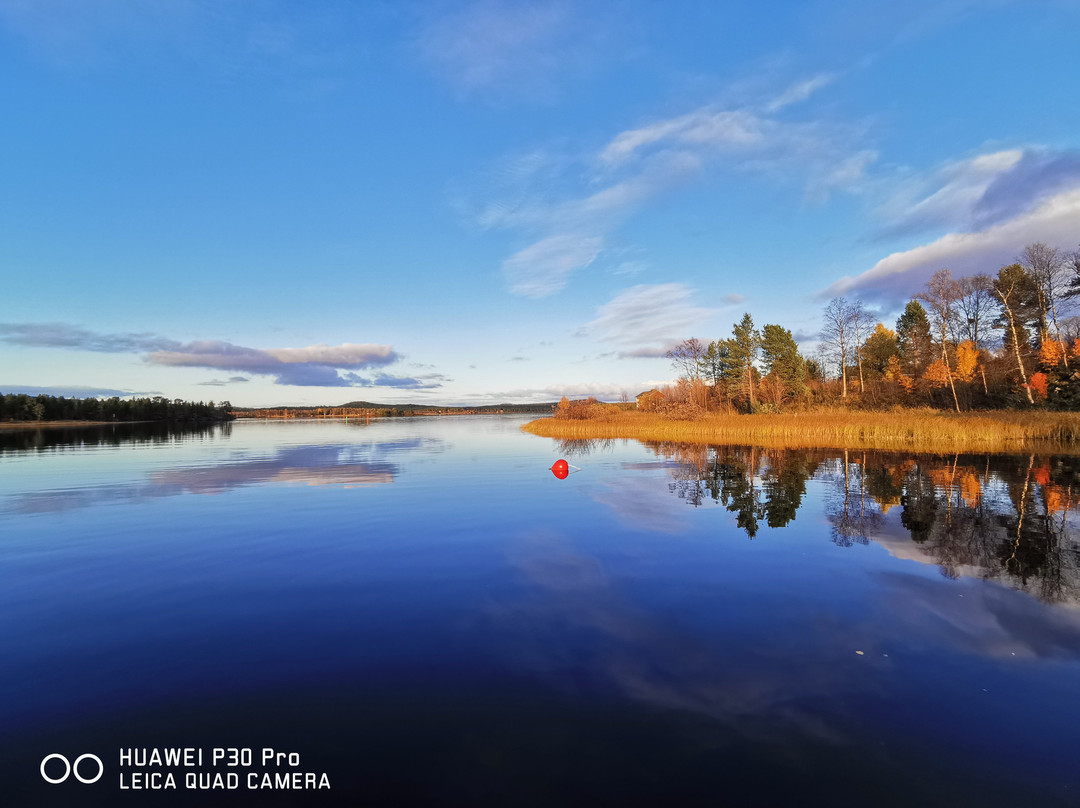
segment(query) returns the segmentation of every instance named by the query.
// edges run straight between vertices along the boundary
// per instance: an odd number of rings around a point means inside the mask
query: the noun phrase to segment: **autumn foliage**
[[[956,367],[955,376],[958,381],[968,383],[972,381],[978,368],[979,352],[973,341],[965,340],[958,345],[956,355]]]
[[[1048,395],[1048,378],[1046,374],[1040,371],[1032,375],[1029,382],[1029,386],[1036,396],[1042,400],[1046,400]]]

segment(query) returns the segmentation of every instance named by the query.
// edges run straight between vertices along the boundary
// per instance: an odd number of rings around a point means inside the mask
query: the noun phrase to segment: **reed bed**
[[[879,412],[839,410],[759,415],[718,414],[692,420],[674,420],[652,413],[608,411],[589,419],[543,418],[529,422],[521,428],[538,436],[567,439],[592,439],[621,438],[692,443],[744,444],[781,448],[895,449],[922,452],[948,452],[965,451],[988,452],[1047,451],[1080,455],[1080,413],[993,411],[958,414],[926,409]]]

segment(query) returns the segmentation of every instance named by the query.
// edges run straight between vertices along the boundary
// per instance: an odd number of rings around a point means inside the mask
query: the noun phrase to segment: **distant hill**
[[[446,406],[434,404],[395,403],[378,403],[363,401],[352,401],[343,404],[327,405],[252,407],[232,407],[232,412],[243,413],[273,410],[273,411],[310,412],[320,410],[360,410],[399,414],[424,413],[505,413],[550,414],[557,402],[549,402],[529,404],[501,404],[469,407],[465,406]]]
[[[379,404],[361,401],[354,401],[339,406],[346,408],[371,409],[393,409],[401,411],[429,411],[436,410],[444,412],[481,412],[528,413],[550,413],[557,402],[551,402],[532,404],[503,404],[479,406],[445,406],[429,404]]]

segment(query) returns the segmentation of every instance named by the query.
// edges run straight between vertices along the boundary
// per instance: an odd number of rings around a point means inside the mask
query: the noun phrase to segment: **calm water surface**
[[[337,422],[237,423],[186,432],[125,427],[0,435],[0,804],[8,806],[173,805],[583,805],[1076,806],[1080,792],[1080,461],[1052,456],[934,456],[552,441],[519,433],[524,418],[506,416]],[[51,754],[100,756],[105,774],[94,784],[44,782],[38,765]],[[187,768],[123,762],[120,751],[174,748],[204,749],[205,764]],[[325,775],[331,790],[249,790],[248,777],[294,771]],[[237,773],[236,790],[188,790],[185,776]],[[211,764],[213,748],[253,749],[252,766]],[[176,790],[133,790],[135,777],[174,774]],[[262,765],[262,748],[298,753],[299,764]],[[563,481],[547,470],[559,456],[582,468]],[[54,758],[45,773],[59,779],[65,767]]]

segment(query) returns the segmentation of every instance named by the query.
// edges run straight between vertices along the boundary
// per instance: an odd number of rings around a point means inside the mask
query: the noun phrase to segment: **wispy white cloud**
[[[890,254],[859,275],[841,278],[818,294],[823,297],[858,294],[867,301],[893,308],[919,291],[933,272],[947,267],[958,277],[981,273],[991,274],[1014,260],[1026,244],[1040,241],[1069,250],[1075,243],[1080,211],[1080,151],[1028,147],[989,152],[951,161],[935,169],[903,179],[875,212],[884,222],[877,235],[881,239],[926,233],[935,236],[925,243]]]
[[[260,349],[236,345],[222,341],[207,340],[188,343],[173,350],[154,351],[146,358],[150,363],[164,366],[195,367],[275,376],[277,384],[304,386],[371,386],[375,383],[372,379],[351,373],[341,374],[339,370],[352,370],[386,365],[395,362],[400,358],[390,346],[367,344],[361,345],[346,343],[340,346],[316,345],[304,348]],[[412,386],[416,381],[409,378],[404,386]],[[399,386],[392,383],[379,386]]]
[[[546,100],[556,95],[562,82],[573,76],[576,80],[616,53],[610,33],[619,20],[604,5],[588,7],[581,3],[557,0],[523,3],[506,0],[480,0],[476,2],[428,7],[416,43],[420,55],[441,77],[462,94],[494,96],[502,100],[527,101]]]
[[[736,106],[707,105],[673,117],[653,121],[617,134],[593,151],[575,157],[540,148],[501,163],[489,179],[486,203],[471,206],[470,219],[482,228],[510,230],[531,238],[502,265],[512,292],[537,297],[562,290],[573,273],[599,263],[621,268],[618,254],[606,255],[612,234],[640,209],[711,171],[761,174],[780,182],[803,182],[808,200],[824,203],[832,192],[858,190],[877,154],[872,150],[853,147],[860,127],[812,119],[792,120],[786,110],[832,81],[832,76],[818,75],[798,82],[772,98]]]
[[[705,108],[671,119],[658,121],[643,127],[619,133],[600,153],[600,159],[609,164],[621,163],[648,147],[657,145],[739,150],[753,148],[765,142],[773,126],[769,120],[750,110],[714,110]]]
[[[417,391],[436,389],[442,387],[443,383],[451,380],[443,374],[435,373],[424,374],[414,377],[396,376],[384,373],[377,373],[370,377],[364,377],[354,373],[342,373],[344,384],[336,386],[369,387],[384,387]]]
[[[69,348],[94,352],[111,353],[138,352],[177,349],[182,343],[158,335],[146,332],[132,333],[101,333],[65,323],[54,322],[50,323],[0,323],[0,341],[12,344],[32,347]]]
[[[591,184],[601,186],[577,197],[570,193],[558,199],[553,191],[509,205],[490,206],[484,213],[483,224],[488,227],[510,228],[540,235],[537,239],[504,261],[503,270],[512,292],[533,297],[542,297],[561,290],[572,273],[591,266],[606,249],[609,235],[640,207],[666,190],[679,186],[700,171],[700,163],[696,156],[685,152],[672,151],[657,157],[625,177]]]
[[[1067,247],[1076,241],[1077,224],[1080,220],[1080,181],[1076,187],[1043,200],[1035,209],[979,231],[949,233],[926,244],[891,254],[860,275],[841,279],[819,293],[820,297],[859,294],[866,300],[895,307],[918,291],[935,271],[948,267],[957,278],[979,273],[993,274],[1002,266],[1012,262],[1026,244],[1040,241],[1051,245]]]
[[[556,383],[541,387],[521,388],[491,392],[474,398],[467,403],[477,404],[484,403],[502,403],[510,401],[529,403],[555,401],[565,396],[572,399],[579,398],[594,397],[602,401],[619,401],[625,393],[630,399],[648,387],[641,386],[641,390],[629,388],[625,385],[597,382],[570,382],[568,383]]]
[[[790,86],[765,106],[765,110],[770,113],[775,113],[788,106],[804,101],[820,89],[829,85],[836,79],[835,75],[823,73],[800,80]]]
[[[638,260],[627,260],[619,263],[614,266],[610,272],[614,275],[633,276],[638,275],[647,270],[649,265],[646,261]]]
[[[1029,213],[1051,196],[1080,186],[1080,151],[1026,147],[986,153],[949,162],[933,170],[903,179],[874,213],[883,223],[878,234],[880,239],[926,232],[978,231],[1004,223],[1022,214]]]
[[[599,255],[604,243],[602,236],[571,233],[566,233],[547,237],[518,251],[504,262],[503,270],[512,292],[529,297],[543,297],[563,288],[569,275],[574,271],[589,266]]]
[[[892,195],[877,211],[878,217],[886,221],[880,235],[889,237],[923,231],[930,228],[970,226],[974,209],[995,179],[1018,164],[1023,156],[1022,150],[1004,150],[951,162],[930,172],[912,177],[902,181]]]
[[[268,349],[267,353],[285,363],[319,363],[341,368],[359,368],[396,361],[398,358],[389,345],[343,343],[342,345],[333,346],[321,344],[300,348]]]
[[[624,291],[598,309],[596,318],[584,326],[580,332],[624,348],[619,354],[622,358],[661,356],[674,344],[692,335],[693,330],[712,317],[716,310],[697,305],[694,300],[696,292],[682,283],[638,285]]]
[[[1001,223],[1016,215],[1030,211],[1043,200],[1059,192],[1080,187],[1080,150],[1060,151],[1041,149],[1025,149],[1020,159],[992,180],[974,206],[973,219],[976,226],[981,227]]]
[[[646,346],[620,351],[614,354],[618,358],[661,358],[666,357],[669,351],[676,347],[681,340],[671,340],[663,344]]]
[[[864,183],[869,167],[878,159],[878,151],[866,149],[844,158],[835,164],[823,166],[821,170],[815,172],[809,179],[806,190],[806,200],[816,204],[822,204],[827,201],[833,191],[842,191],[852,193],[858,192]]]
[[[154,393],[144,393],[108,388],[103,388],[88,386],[44,386],[9,384],[0,383],[0,393],[16,395],[23,394],[31,396],[43,395],[79,398],[120,397],[143,395],[150,395]]]
[[[306,8],[303,15],[290,14],[289,4],[249,3],[241,0],[13,0],[1,0],[0,5],[0,28],[10,31],[41,58],[62,69],[105,69],[123,63],[130,68],[131,60],[176,59],[176,65],[188,71],[194,66],[211,80],[231,82],[240,77],[270,78],[292,86],[306,77],[324,88],[326,71],[340,64],[340,52],[328,55],[336,47],[326,32],[339,30],[349,18],[355,19],[357,11],[346,14],[333,3]],[[356,36],[349,38],[352,48],[364,32],[360,26]]]
[[[233,376],[226,379],[214,379],[198,383],[201,386],[214,386],[218,387],[236,383],[245,383],[251,380],[249,378],[242,376]]]

